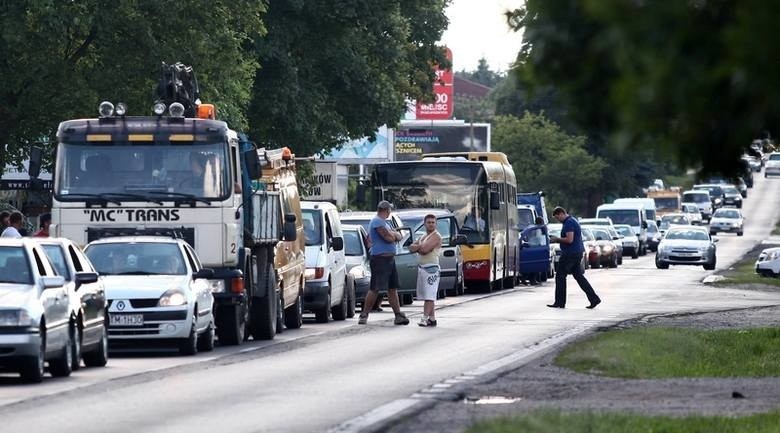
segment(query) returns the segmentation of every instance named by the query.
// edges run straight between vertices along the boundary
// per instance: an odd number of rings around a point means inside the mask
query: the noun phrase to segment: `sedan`
[[[696,204],[683,204],[681,207],[681,211],[686,217],[692,225],[698,225],[703,224],[701,214]]]
[[[606,228],[607,227],[591,226],[589,228],[593,235],[600,249],[601,255],[600,253],[598,265],[612,268],[616,268],[619,262],[618,257],[618,249],[616,243],[621,241],[618,239],[614,239]]]
[[[770,277],[776,277],[780,276],[780,247],[774,247],[762,250],[755,264],[755,268],[757,273],[763,276]]]
[[[109,303],[109,342],[113,345],[145,343],[161,343],[175,346],[183,355],[194,355],[198,350],[209,351],[214,349],[214,334],[213,297],[207,279],[213,277],[214,273],[212,269],[201,268],[200,262],[194,251],[184,240],[162,237],[141,236],[106,238],[91,242],[85,249],[86,254],[94,264],[104,282]]]
[[[648,249],[653,252],[657,251],[658,244],[659,244],[662,237],[657,225],[655,221],[648,221],[647,233],[648,245]],[[700,213],[699,216],[700,219]]]
[[[64,278],[58,275],[41,246],[31,239],[0,238],[0,371],[17,371],[24,382],[34,383],[41,382],[44,374],[44,363],[48,361],[50,375],[57,377],[70,376],[72,364],[72,340],[74,333],[74,325],[69,319],[69,297]]]
[[[619,234],[623,236],[622,240],[623,248],[623,254],[630,254],[633,259],[638,258],[639,250],[639,239],[637,234],[635,233],[630,225],[618,224],[614,226]]]
[[[735,232],[738,236],[742,236],[744,232],[744,218],[741,211],[739,209],[729,208],[721,208],[716,210],[710,222],[710,226],[709,231],[712,236],[720,232]]]
[[[70,300],[70,316],[74,324],[74,337],[72,343],[72,370],[79,370],[82,357],[86,366],[105,366],[108,358],[108,338],[107,301],[103,282],[98,280],[98,275],[89,260],[73,242],[67,239],[49,238],[37,238],[38,242],[44,249],[59,275],[65,278]]]
[[[737,208],[742,208],[742,195],[740,191],[733,185],[725,185],[723,187],[724,197],[723,202],[724,206],[733,206]]]
[[[780,152],[773,152],[768,155],[765,167],[764,174],[765,179],[770,176],[780,175]]]
[[[671,213],[665,215],[661,217],[661,220],[659,225],[659,229],[662,235],[666,233],[671,227],[679,225],[689,225],[691,224],[686,215],[682,213]]]
[[[702,265],[705,270],[714,270],[716,263],[716,248],[715,244],[718,240],[711,237],[706,227],[694,226],[674,226],[669,229],[659,245],[655,260],[656,267],[660,269],[668,269],[670,264],[681,265]]]

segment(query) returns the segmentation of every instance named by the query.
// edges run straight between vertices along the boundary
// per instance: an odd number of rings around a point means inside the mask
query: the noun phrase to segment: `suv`
[[[331,316],[336,320],[344,320],[348,317],[355,317],[355,290],[353,277],[347,273],[343,236],[340,218],[336,206],[329,202],[302,201],[301,206],[305,238],[305,255],[306,263],[304,297],[304,309],[313,312],[318,323],[327,323]]]
[[[693,190],[705,190],[709,191],[711,199],[713,211],[721,207],[725,204],[725,194],[722,185],[718,184],[697,184],[693,186]]]
[[[79,370],[82,357],[86,366],[105,366],[108,358],[108,340],[107,299],[103,282],[98,280],[98,276],[90,261],[72,241],[62,238],[36,238],[37,242],[42,246],[58,274],[65,278],[70,300],[70,319],[73,323],[74,337],[72,343],[72,370]]]
[[[463,259],[460,247],[455,241],[458,231],[456,216],[451,212],[444,209],[405,209],[396,212],[408,227],[412,228],[414,239],[419,239],[425,232],[423,221],[425,215],[432,214],[437,217],[437,229],[442,237],[442,246],[439,256],[441,275],[439,290],[439,296],[443,297],[450,294],[455,295],[462,295],[464,291],[463,268]],[[415,268],[414,283],[416,288],[416,266]],[[399,279],[401,275],[399,270]]]

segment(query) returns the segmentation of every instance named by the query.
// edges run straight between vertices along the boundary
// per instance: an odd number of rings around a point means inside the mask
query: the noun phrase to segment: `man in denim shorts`
[[[402,239],[402,235],[391,228],[387,220],[393,207],[387,200],[381,200],[377,207],[377,214],[369,224],[369,235],[371,243],[370,258],[371,277],[370,288],[364,301],[364,306],[374,305],[379,292],[386,290],[388,295],[388,300],[395,314],[394,324],[399,325],[408,325],[409,319],[400,310],[400,304],[397,291],[399,283],[395,262],[396,243]],[[357,324],[366,324],[369,313],[369,308],[363,308]]]

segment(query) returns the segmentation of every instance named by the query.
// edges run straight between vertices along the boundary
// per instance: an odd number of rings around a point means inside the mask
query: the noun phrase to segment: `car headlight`
[[[162,307],[175,306],[179,306],[187,304],[187,298],[184,292],[180,289],[172,289],[165,292],[160,298],[158,302],[158,306]]]
[[[34,327],[38,324],[35,323],[27,310],[21,309],[16,310],[0,310],[0,327]]]

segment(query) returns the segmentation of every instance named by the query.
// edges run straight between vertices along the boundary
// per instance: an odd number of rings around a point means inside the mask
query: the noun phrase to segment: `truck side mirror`
[[[296,214],[285,214],[284,219],[282,237],[284,241],[293,241],[297,240]]]
[[[262,170],[260,162],[258,152],[254,149],[246,151],[243,154],[248,175],[250,179],[259,179],[262,175]]]
[[[343,237],[338,236],[334,236],[331,240],[332,247],[334,251],[340,251],[344,249]]]
[[[642,221],[641,225],[642,229],[647,229],[648,223],[647,225],[647,221]]]
[[[490,207],[492,210],[496,210],[500,209],[500,198],[498,193],[496,192],[491,192],[490,195]]]

